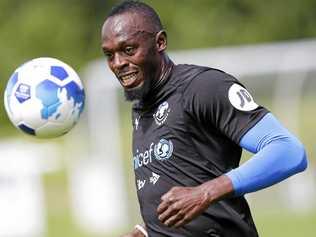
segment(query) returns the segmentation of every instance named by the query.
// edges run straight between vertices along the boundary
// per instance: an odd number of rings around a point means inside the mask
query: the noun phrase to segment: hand
[[[230,180],[227,176],[223,175],[213,180],[207,182],[203,184],[196,187],[174,187],[164,195],[162,196],[161,201],[162,201],[158,207],[157,211],[159,220],[164,224],[170,227],[174,227],[178,228],[186,224],[198,216],[208,208],[210,204],[216,201],[225,197],[233,192],[233,188],[232,184]]]
[[[162,201],[157,210],[159,216],[159,220],[164,224],[170,227],[179,227],[187,223],[200,214],[210,205],[208,193],[198,186],[199,187],[174,187],[161,198]]]
[[[120,237],[145,237],[143,233],[137,229],[135,228],[134,230],[129,233],[126,234]]]

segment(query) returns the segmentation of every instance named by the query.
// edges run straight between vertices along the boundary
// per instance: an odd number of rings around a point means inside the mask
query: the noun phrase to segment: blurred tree
[[[316,1],[310,0],[301,0],[303,1],[291,0],[286,1],[280,0],[254,1],[250,0],[224,0],[220,1],[214,0],[201,0],[197,1],[185,0],[181,1],[175,0],[161,1],[147,0],[146,2],[150,4],[156,8],[160,14],[164,24],[170,36],[169,43],[170,48],[191,48],[241,44],[283,40],[303,38],[316,36],[316,28],[312,26],[316,24],[316,12],[312,9],[316,9]]]
[[[1,134],[5,134],[14,129],[8,129],[8,123],[3,106],[3,93],[6,82],[10,75],[17,66],[32,58],[43,56],[56,57],[68,63],[78,70],[91,59],[101,57],[100,42],[100,29],[106,14],[112,5],[120,1],[110,0],[56,0],[52,1],[46,0],[0,0],[0,50],[1,54],[0,73],[0,89],[1,93],[0,106],[0,126]],[[163,0],[159,1],[144,0],[157,10],[161,17],[169,36],[169,49],[180,49],[243,44],[304,38],[316,36],[316,1],[312,0],[271,0],[261,1],[241,0],[237,1],[233,0],[201,0],[197,1],[187,0]]]

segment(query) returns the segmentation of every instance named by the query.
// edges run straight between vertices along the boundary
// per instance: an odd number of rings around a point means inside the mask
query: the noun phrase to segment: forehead
[[[153,31],[149,28],[151,28],[146,20],[141,14],[137,13],[124,13],[122,14],[116,15],[108,18],[105,22],[102,28],[102,42],[109,41],[113,41],[111,40],[118,39],[125,40],[136,35],[139,32],[145,31],[149,32]]]

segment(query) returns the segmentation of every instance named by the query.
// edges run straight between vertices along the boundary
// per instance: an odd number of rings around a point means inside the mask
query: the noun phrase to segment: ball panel
[[[58,102],[49,106],[44,106],[42,110],[41,111],[41,115],[43,119],[47,119],[54,118],[52,119],[57,120],[61,115],[58,111],[56,114],[56,110],[57,111],[59,106],[63,103],[60,102]]]
[[[36,129],[36,128],[41,126],[47,122],[47,120],[42,118],[42,114],[41,114],[43,107],[42,102],[38,99],[33,97],[31,100],[29,100],[23,103],[19,108],[20,113],[21,117],[21,121],[24,122],[29,125],[33,128]]]
[[[22,120],[21,115],[20,106],[21,106],[20,102],[16,99],[16,97],[11,95],[10,97],[5,97],[5,102],[4,100],[5,106],[5,108],[9,118],[12,123],[16,126]]]
[[[18,125],[19,128],[24,132],[30,135],[34,135],[35,137],[35,130],[22,123],[23,124]]]
[[[60,66],[51,66],[51,75],[61,80],[63,80],[67,78],[68,76],[68,74],[64,68]]]
[[[48,80],[44,80],[36,86],[36,98],[38,98],[41,102],[43,107],[41,110],[41,116],[43,119],[47,119],[55,113],[61,103],[57,95],[58,91],[60,90],[58,85]]]
[[[36,134],[37,137],[42,138],[51,138],[60,136],[65,134],[69,131],[70,131],[72,127],[66,126],[62,123],[58,123],[48,122],[46,124],[39,128],[35,130]]]
[[[13,90],[18,81],[18,72],[14,72],[10,78],[7,84],[6,89],[4,93],[4,102],[5,108],[7,112],[9,115],[13,113],[11,107],[10,103],[11,99],[11,96],[13,92]]]
[[[79,88],[78,84],[74,82],[71,82],[64,87],[66,88],[68,93],[67,94],[68,100],[72,99],[73,101],[73,106],[75,106],[75,109],[79,108],[80,115],[84,108],[84,101],[85,97],[84,90]]]
[[[18,81],[18,74],[19,76],[18,72],[14,72],[13,74],[8,81],[6,89],[6,91],[5,91],[7,96],[11,96],[14,87]]]
[[[69,114],[73,107],[73,102],[72,100],[68,100],[67,90],[64,88],[60,88],[62,89],[58,90],[58,95],[57,93],[58,98],[61,103],[54,114],[49,118],[48,119],[49,121],[54,122],[65,123],[65,122],[69,116]]]
[[[19,82],[27,84],[33,87],[34,86],[41,82],[41,81],[49,78],[50,77],[50,73],[48,69],[49,69],[47,65],[42,65],[36,64],[31,62],[27,63],[19,69]]]

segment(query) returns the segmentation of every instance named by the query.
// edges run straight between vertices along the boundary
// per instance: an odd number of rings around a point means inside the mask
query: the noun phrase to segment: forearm
[[[306,162],[304,150],[294,144],[285,144],[287,143],[292,143],[284,141],[284,144],[276,143],[278,144],[272,144],[256,154],[247,162],[237,169],[233,170],[227,174],[230,178],[232,180],[235,192],[235,195],[241,195],[246,193],[253,192],[268,187],[285,179],[292,175],[302,171],[306,168]]]
[[[200,186],[201,189],[207,196],[209,204],[210,204],[216,201],[223,199],[232,195],[234,191],[234,188],[231,179],[225,175],[223,175],[216,178],[214,179],[206,182],[201,185]]]

